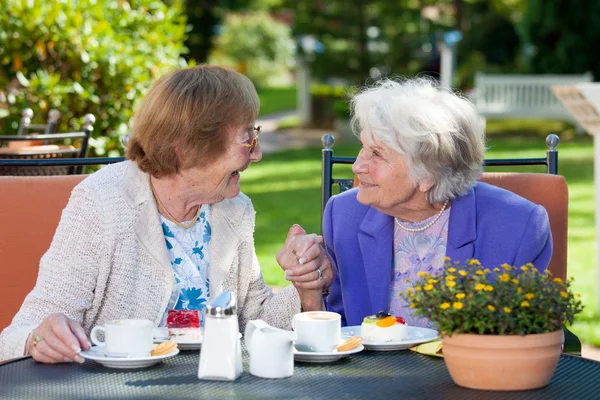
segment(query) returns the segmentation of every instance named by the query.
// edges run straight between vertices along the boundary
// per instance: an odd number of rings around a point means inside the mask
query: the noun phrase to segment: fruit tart
[[[384,311],[365,317],[361,325],[361,335],[364,341],[378,343],[384,342],[401,341],[408,339],[408,329],[405,320],[401,317],[394,316]]]
[[[198,310],[176,310],[172,309],[168,311],[167,322],[169,337],[173,339],[177,342],[198,342],[202,340],[202,333],[200,327],[200,316]]]

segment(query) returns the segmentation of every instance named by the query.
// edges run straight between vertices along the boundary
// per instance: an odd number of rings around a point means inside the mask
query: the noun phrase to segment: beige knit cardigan
[[[81,323],[88,336],[94,326],[114,319],[129,318],[149,319],[158,326],[167,307],[174,283],[174,276],[167,251],[157,207],[149,186],[149,175],[139,170],[134,162],[127,161],[105,167],[87,178],[74,188],[67,206],[63,211],[58,227],[49,249],[41,259],[37,281],[10,325],[0,335],[0,361],[24,355],[27,336],[50,313],[61,313]],[[264,282],[254,248],[255,211],[248,197],[241,193],[237,197],[213,204],[211,218],[212,238],[209,247],[211,263],[209,273],[211,299],[224,291],[234,292],[237,297],[239,326],[242,333],[248,320],[260,318],[272,325],[290,330],[291,317],[300,310],[300,298],[291,285],[274,295]]]

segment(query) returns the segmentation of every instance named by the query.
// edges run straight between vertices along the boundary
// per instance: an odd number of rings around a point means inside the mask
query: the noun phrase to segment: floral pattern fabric
[[[210,296],[210,284],[208,271],[210,266],[209,243],[211,239],[210,214],[210,205],[201,205],[201,210],[196,223],[192,227],[187,229],[179,227],[174,223],[161,215],[162,226],[167,248],[174,274],[175,285],[166,311],[161,324],[165,326],[167,314],[169,309],[188,310],[199,310],[202,327],[204,323],[205,308]]]
[[[446,252],[450,209],[447,209],[434,224],[423,232],[409,232],[402,229],[396,224],[394,232],[394,253],[392,277],[389,292],[389,310],[391,314],[403,317],[409,326],[415,326],[433,328],[428,318],[414,316],[409,306],[397,293],[404,292],[412,285],[406,279],[414,280],[419,272],[427,272],[431,275],[438,275],[444,268]],[[418,228],[432,221],[437,216],[435,215],[426,220],[414,223],[402,223],[409,228]]]

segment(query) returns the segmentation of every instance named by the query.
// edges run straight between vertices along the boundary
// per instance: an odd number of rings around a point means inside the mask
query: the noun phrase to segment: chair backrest
[[[84,121],[83,131],[77,132],[47,134],[37,135],[0,136],[0,146],[4,143],[8,147],[0,147],[0,159],[28,159],[39,160],[76,157],[79,158],[85,158],[87,154],[90,136],[93,130],[93,125],[95,121],[95,117],[91,114],[85,114]],[[22,168],[7,166],[2,166],[0,169],[0,175],[61,175],[77,173],[82,173],[83,169],[80,167],[69,167],[63,166]],[[77,140],[81,139],[80,146],[77,148],[71,145],[59,144],[50,144],[59,141],[72,140]]]
[[[49,247],[62,212],[67,203],[73,188],[84,179],[86,175],[72,175],[68,176],[39,176],[33,177],[11,176],[0,176],[0,219],[3,227],[0,231],[0,305],[0,331],[8,325],[20,307],[25,297],[33,289],[37,276],[40,259]]]
[[[28,131],[34,130],[38,131],[37,133],[49,134],[53,133],[56,127],[58,119],[60,118],[60,112],[55,109],[51,109],[48,114],[48,121],[44,124],[32,124],[31,120],[34,114],[32,109],[26,107],[21,114],[21,118],[18,130],[18,136],[26,135],[31,132]]]
[[[557,135],[550,135],[545,139],[548,147],[547,156],[543,158],[485,160],[484,166],[540,165],[545,165],[548,173],[484,173],[481,181],[501,187],[513,192],[535,203],[543,206],[548,212],[553,238],[553,255],[548,269],[556,276],[565,278],[567,269],[567,233],[568,211],[568,190],[565,178],[557,174],[558,166],[558,152],[556,148],[560,142]],[[338,185],[340,192],[351,189],[356,183],[354,178],[346,179],[333,178],[333,164],[351,164],[355,161],[355,157],[334,157],[332,148],[334,141],[332,135],[324,135],[322,140],[324,145],[322,167],[322,211],[332,194],[332,185]]]

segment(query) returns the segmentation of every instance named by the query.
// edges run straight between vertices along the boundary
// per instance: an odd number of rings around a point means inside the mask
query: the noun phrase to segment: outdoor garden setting
[[[485,0],[90,0],[68,1],[8,0],[0,3],[0,222],[0,398],[213,398],[364,398],[373,396],[464,399],[492,393],[501,398],[585,398],[597,397],[600,368],[600,193],[600,52],[600,2],[591,0]]]

